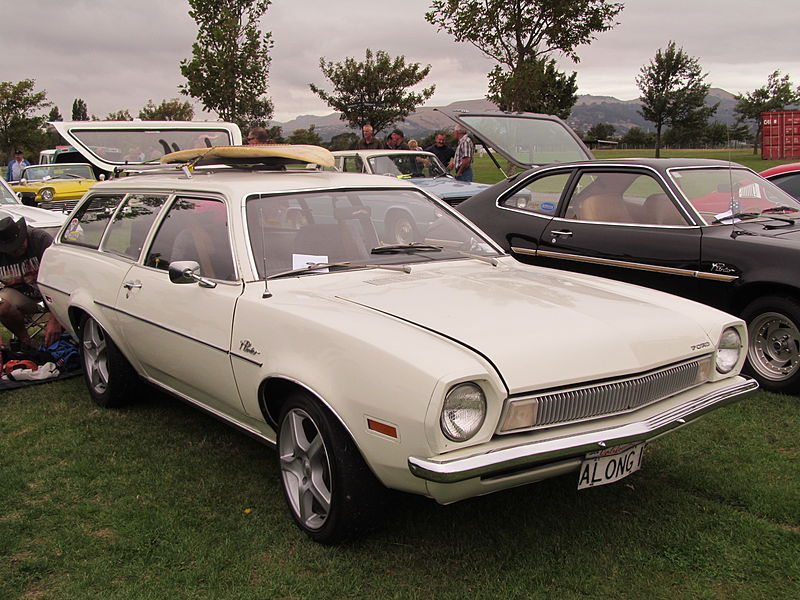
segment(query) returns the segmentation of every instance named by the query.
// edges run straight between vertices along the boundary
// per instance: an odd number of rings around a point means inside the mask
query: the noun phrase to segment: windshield
[[[435,155],[428,153],[402,152],[402,153],[372,156],[367,159],[372,173],[405,178],[438,177],[447,175],[447,171]]]
[[[6,185],[4,181],[0,180],[0,204],[20,204],[20,203],[15,193]]]
[[[675,169],[670,171],[671,177],[690,203],[701,215],[707,224],[719,224],[730,223],[732,219],[754,218],[763,214],[770,215],[778,215],[782,214],[792,217],[800,217],[800,203],[782,190],[749,170],[741,168],[697,168],[695,169]]]
[[[548,164],[584,160],[591,158],[578,139],[564,123],[558,120],[533,117],[529,115],[516,117],[509,115],[467,115],[459,116],[460,120],[479,136],[481,140],[513,162],[526,167]]]
[[[312,264],[350,262],[335,268],[349,268],[367,265],[395,265],[465,258],[464,252],[484,257],[495,257],[500,255],[483,236],[417,190],[373,189],[369,190],[329,191],[250,197],[247,202],[247,219],[251,249],[261,278]]]
[[[172,130],[120,128],[104,130],[92,129],[88,130],[72,129],[70,133],[94,154],[105,162],[121,164],[130,163],[140,163],[157,161],[164,155],[175,151],[224,145],[231,145],[232,141],[227,130],[210,128],[206,129]]]
[[[22,178],[30,182],[54,180],[55,179],[95,179],[92,169],[88,164],[84,165],[78,165],[50,164],[27,167],[22,174]]]

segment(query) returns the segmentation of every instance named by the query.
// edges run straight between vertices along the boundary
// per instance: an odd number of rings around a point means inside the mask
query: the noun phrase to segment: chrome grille
[[[712,357],[698,359],[637,375],[601,383],[512,399],[504,412],[498,432],[505,434],[601,417],[634,410],[682,392],[704,381],[708,375]],[[536,404],[534,422],[529,425],[508,427],[507,422],[515,404]]]

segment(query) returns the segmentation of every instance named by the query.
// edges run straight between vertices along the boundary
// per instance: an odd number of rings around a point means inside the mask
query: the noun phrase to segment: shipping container
[[[800,110],[765,112],[761,114],[762,134],[762,159],[769,160],[778,160],[800,158]]]

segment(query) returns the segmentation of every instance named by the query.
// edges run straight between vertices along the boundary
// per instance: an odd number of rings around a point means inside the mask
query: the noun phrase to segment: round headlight
[[[444,435],[452,441],[461,442],[468,440],[477,433],[484,421],[486,414],[486,400],[482,389],[474,383],[465,383],[456,386],[448,393],[445,399],[440,420],[441,429]]]
[[[717,347],[716,362],[716,370],[720,373],[724,374],[730,372],[738,362],[742,351],[742,343],[741,336],[735,328],[726,328],[723,332]]]
[[[40,193],[42,201],[51,201],[53,198],[54,194],[54,190],[51,188],[43,188]]]

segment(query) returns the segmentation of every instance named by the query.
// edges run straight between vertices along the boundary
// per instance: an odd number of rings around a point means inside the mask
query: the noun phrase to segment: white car
[[[47,210],[23,204],[18,196],[11,188],[4,179],[0,178],[0,219],[11,216],[15,221],[24,216],[27,225],[33,228],[44,229],[54,236],[67,218],[66,213]]]
[[[385,487],[448,503],[572,472],[579,489],[615,482],[639,468],[646,443],[756,389],[756,382],[740,375],[747,335],[742,321],[715,309],[648,289],[584,275],[523,265],[506,255],[487,236],[440,201],[402,180],[291,167],[302,157],[309,163],[332,164],[332,156],[318,147],[266,146],[194,150],[163,158],[178,165],[98,183],[86,195],[45,255],[38,282],[49,307],[81,343],[85,379],[91,396],[101,406],[118,406],[147,393],[140,380],[156,385],[276,447],[283,491],[294,520],[313,540],[333,544],[374,524]],[[386,226],[397,209],[417,218],[419,239],[407,244],[386,243]]]

